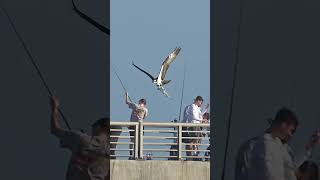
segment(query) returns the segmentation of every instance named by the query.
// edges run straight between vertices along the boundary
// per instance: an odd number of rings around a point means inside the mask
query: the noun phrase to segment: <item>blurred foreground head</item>
[[[318,166],[315,162],[309,161],[305,161],[298,169],[296,174],[297,176],[297,180],[319,180],[319,171]]]
[[[109,135],[110,133],[110,118],[106,117],[102,118],[101,118],[96,121],[91,125],[92,129],[93,136],[94,135],[99,135],[104,134]]]

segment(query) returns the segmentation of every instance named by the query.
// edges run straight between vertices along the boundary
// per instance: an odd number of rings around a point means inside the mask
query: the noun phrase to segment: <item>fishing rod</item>
[[[227,132],[226,143],[224,151],[224,155],[223,166],[222,171],[221,180],[225,180],[226,166],[227,157],[229,145],[230,135],[232,118],[233,112],[234,102],[235,90],[237,79],[237,74],[239,66],[239,63],[240,47],[239,48],[240,43],[241,27],[243,19],[243,14],[244,0],[240,0],[239,19],[239,21],[237,27],[237,35],[235,51],[235,60],[233,74],[233,78],[231,94],[230,101],[229,112],[227,124]]]
[[[118,79],[119,81],[122,86],[122,87],[126,93],[127,92],[128,92],[123,83],[120,77],[115,69],[111,63],[111,67],[114,73]],[[131,102],[133,101],[131,99],[129,95],[128,97]]]
[[[51,96],[52,98],[53,94],[46,81],[45,80],[45,79],[33,57],[31,53],[27,47],[22,37],[17,30],[12,20],[6,10],[1,6],[0,7],[1,10],[7,18],[9,22],[10,26],[11,26],[15,33],[22,45],[24,49],[32,64],[36,71],[49,95],[50,98]],[[58,110],[60,114],[68,129],[71,130],[71,128],[65,116],[61,110],[60,107]]]
[[[78,13],[80,17],[81,17],[94,26],[101,31],[108,35],[110,35],[110,29],[102,25],[87,15],[81,11],[79,9],[76,5],[74,1],[75,0],[72,0],[73,9],[77,12],[75,13]]]
[[[178,119],[181,124],[181,118],[180,120],[181,115],[182,105],[184,94],[185,81],[186,71],[186,61],[184,61],[184,72],[183,85],[181,91],[182,91],[181,96],[180,106],[179,115],[179,119]]]

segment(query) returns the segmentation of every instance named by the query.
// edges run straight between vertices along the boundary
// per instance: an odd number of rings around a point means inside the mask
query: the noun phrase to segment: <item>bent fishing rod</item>
[[[27,47],[25,42],[24,41],[22,37],[17,30],[12,20],[7,12],[2,6],[2,3],[0,7],[0,8],[3,13],[7,18],[9,22],[9,23],[17,37],[21,43],[21,44],[27,55],[32,64],[41,80],[42,83],[47,91],[49,95],[50,98],[51,96],[52,98],[53,94],[46,81],[45,80],[45,79],[33,57],[31,53]],[[71,128],[65,116],[61,110],[60,107],[58,110],[60,114],[68,129],[71,130]]]
[[[77,14],[91,24],[101,31],[108,35],[110,35],[110,29],[102,25],[87,15],[81,11],[80,10],[77,6],[74,0],[72,0],[73,9],[75,10]]]
[[[116,71],[116,70],[111,63],[111,67],[113,71],[120,83],[125,92],[128,92],[123,83],[120,77]],[[128,97],[131,102],[133,101],[131,99],[129,95]]]
[[[186,73],[186,61],[184,61],[184,72],[183,83],[181,91],[182,91],[181,94],[180,106],[179,115],[179,119],[178,119],[181,124],[181,117],[180,119],[181,115],[182,106],[184,94],[185,81]]]

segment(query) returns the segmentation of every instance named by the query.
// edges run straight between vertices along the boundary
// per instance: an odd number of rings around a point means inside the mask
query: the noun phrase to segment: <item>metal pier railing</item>
[[[209,160],[211,157],[207,154],[210,152],[209,148],[210,144],[209,137],[210,130],[209,124],[178,123],[163,123],[141,122],[111,122],[111,157],[118,159],[130,158],[133,159],[157,159],[182,160],[187,158],[197,160]],[[198,150],[186,150],[185,146],[193,144],[199,146]],[[193,152],[198,151],[197,156],[191,155],[187,155],[186,151]],[[191,139],[199,141],[197,142],[189,143]],[[189,130],[194,126],[199,130]]]

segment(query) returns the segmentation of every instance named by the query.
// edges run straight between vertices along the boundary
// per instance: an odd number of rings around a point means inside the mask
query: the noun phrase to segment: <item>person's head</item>
[[[102,134],[106,134],[108,136],[110,133],[110,118],[104,117],[106,118],[101,118],[96,121],[91,125],[92,129],[92,134],[96,136],[98,136]]]
[[[197,96],[194,101],[194,104],[198,106],[198,107],[202,107],[201,106],[203,102],[203,98],[201,96]]]
[[[203,114],[203,119],[209,120],[210,118],[210,114],[207,112]]]
[[[291,138],[295,132],[297,127],[298,127],[298,119],[295,113],[287,108],[286,107],[282,107],[277,113],[275,117],[272,121],[271,124],[271,131],[275,134],[285,143],[287,143]]]
[[[296,173],[297,179],[298,180],[319,180],[319,172],[318,167],[316,163],[311,161],[305,161],[298,169]]]
[[[140,99],[138,102],[139,105],[142,106],[146,106],[146,99]]]

